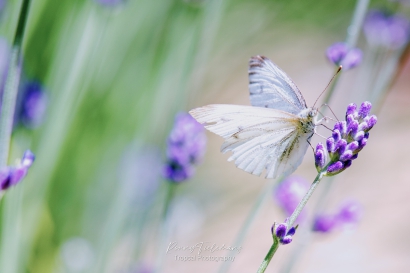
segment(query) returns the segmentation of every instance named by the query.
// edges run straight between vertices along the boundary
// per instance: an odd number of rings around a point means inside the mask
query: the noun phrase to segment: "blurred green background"
[[[143,147],[157,147],[161,158],[165,158],[166,137],[172,126],[175,113],[210,103],[247,104],[247,63],[250,56],[260,54],[266,55],[278,63],[298,84],[310,105],[325,86],[333,71],[332,66],[326,63],[324,52],[331,43],[344,39],[356,1],[246,0],[227,1],[217,0],[191,1],[145,1],[129,0],[115,7],[107,7],[91,0],[33,0],[24,45],[24,72],[28,78],[39,80],[49,93],[49,105],[45,122],[35,130],[18,129],[14,134],[11,161],[18,157],[24,149],[30,148],[38,158],[24,183],[9,191],[1,203],[1,249],[0,272],[76,272],[66,267],[61,258],[61,247],[70,237],[85,237],[95,249],[93,269],[78,272],[125,272],[134,265],[144,260],[151,264],[155,259],[155,235],[148,232],[157,228],[165,188],[161,183],[155,195],[149,196],[148,207],[124,195],[120,170],[125,163],[130,168],[138,167],[122,160],[126,151],[138,153]],[[263,185],[264,179],[250,177],[232,166],[224,175],[212,165],[213,159],[224,163],[225,157],[218,153],[221,141],[212,135],[204,166],[199,168],[198,175],[180,189],[178,197],[190,196],[197,201],[206,216],[202,227],[212,230],[195,236],[213,238],[216,222],[233,221],[232,225],[239,225],[258,191]],[[0,33],[11,42],[16,24],[20,1],[9,1],[1,16]],[[126,236],[135,236],[129,256],[123,263],[112,262]],[[192,272],[192,265],[185,264],[176,269],[166,268],[165,272]],[[254,267],[263,259],[264,247],[253,257]],[[301,167],[308,177],[313,177],[314,169],[312,164]],[[381,0],[370,3],[376,8],[392,4]],[[241,180],[255,180],[258,184],[234,183]],[[228,243],[234,236],[220,236]],[[356,79],[352,75],[346,75],[351,83]],[[220,233],[232,233],[225,226]],[[137,183],[131,190],[140,191]],[[339,100],[331,105],[338,109]],[[340,105],[340,110],[346,106],[344,100]],[[227,213],[238,217],[226,218]]]

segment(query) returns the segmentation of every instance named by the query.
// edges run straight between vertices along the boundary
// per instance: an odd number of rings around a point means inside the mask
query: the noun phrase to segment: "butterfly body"
[[[216,134],[222,136],[225,140],[221,148],[222,152],[232,151],[232,155],[227,161],[234,161],[237,167],[258,176],[266,169],[266,178],[274,178],[280,175],[285,176],[291,173],[300,165],[308,147],[308,142],[314,133],[318,123],[316,119],[317,109],[307,107],[303,97],[297,87],[284,72],[265,57],[257,56],[250,59],[249,74],[249,85],[251,102],[253,106],[246,106],[217,104],[209,105],[191,110],[190,114],[200,123],[205,124],[205,128]]]

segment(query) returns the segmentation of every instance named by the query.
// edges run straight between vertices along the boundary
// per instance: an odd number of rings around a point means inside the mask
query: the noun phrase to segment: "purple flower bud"
[[[27,150],[24,154],[23,158],[22,159],[17,165],[12,167],[8,166],[5,167],[0,170],[0,190],[5,190],[9,188],[11,186],[13,186],[19,183],[27,174],[28,170],[32,164],[34,160],[35,156],[34,155],[31,151]]]
[[[287,227],[286,223],[282,223],[278,225],[276,229],[276,233],[275,231],[277,237],[281,238],[285,236],[286,234]]]
[[[0,170],[0,189],[3,190],[4,190],[10,187],[11,183],[11,174],[10,169],[9,167],[5,167]]]
[[[359,141],[363,139],[365,134],[363,131],[359,131],[354,137],[355,142],[356,141]]]
[[[341,122],[337,122],[334,126],[334,130],[338,130],[342,136],[346,134],[347,128],[347,126],[346,121],[339,121]]]
[[[327,150],[331,153],[333,153],[335,150],[335,146],[334,139],[331,137],[330,137],[326,140]]]
[[[40,83],[36,81],[29,81],[31,82],[26,82],[22,85],[22,89],[21,91],[23,94],[20,100],[19,107],[18,115],[16,117],[18,122],[21,122],[25,126],[29,128],[35,128],[39,126],[43,122],[46,112],[47,108],[48,100],[46,93]]]
[[[346,160],[348,161],[344,161],[343,164],[343,170],[349,168],[352,164],[352,160]]]
[[[354,114],[349,114],[351,115],[347,115],[346,118],[347,128],[348,128],[351,122],[355,121],[355,119],[353,115]]]
[[[350,160],[352,158],[353,154],[351,150],[347,150],[340,156],[340,160],[343,161]]]
[[[335,142],[339,141],[341,139],[341,135],[339,130],[337,129],[335,129],[334,131],[333,129],[332,136]]]
[[[335,145],[335,152],[338,152],[339,155],[343,154],[345,152],[347,144],[347,141],[344,139],[342,139],[338,141]]]
[[[365,119],[364,121],[359,124],[358,129],[359,133],[360,131],[364,131],[368,129],[368,127],[369,127],[367,122],[366,121]]]
[[[352,141],[354,142],[349,143],[346,148],[347,150],[354,151],[359,147],[359,145],[357,141]]]
[[[351,121],[353,122],[348,123],[347,134],[353,135],[354,136],[358,132],[359,124],[356,120]]]
[[[360,118],[361,116],[362,120],[364,118],[369,114],[372,107],[371,103],[367,101],[366,101],[362,103],[360,107],[358,113]]]
[[[368,125],[368,129],[366,130],[370,130],[377,122],[377,117],[374,115],[370,116],[370,117],[367,123]]]
[[[313,231],[325,233],[332,231],[335,227],[337,223],[337,219],[332,215],[320,215],[316,216],[313,227]]]
[[[327,168],[327,172],[330,174],[336,173],[341,171],[344,167],[344,164],[340,161],[338,161],[332,164]]]
[[[338,66],[345,57],[349,49],[347,45],[346,44],[342,42],[339,42],[334,44],[327,48],[326,55],[329,61]]]
[[[355,116],[356,111],[357,107],[356,104],[352,103],[348,105],[346,112],[346,120],[348,115],[352,115]]]
[[[290,228],[286,235],[291,236],[293,236],[295,234],[296,230],[296,229],[297,228],[293,227],[291,228]]]
[[[367,142],[367,138],[363,138],[362,140],[358,141],[359,146],[358,150],[359,148],[360,150],[364,148],[366,146]]]
[[[361,50],[357,48],[354,48],[350,50],[340,64],[343,68],[342,69],[346,71],[347,70],[351,69],[357,66],[361,63],[362,59],[362,55],[363,55]]]
[[[357,153],[353,155],[351,159],[352,160],[357,159],[358,155],[358,153]]]
[[[322,169],[326,164],[325,156],[325,152],[322,150],[317,150],[315,153],[315,165],[318,171]]]
[[[26,150],[22,158],[22,165],[26,167],[31,167],[31,166],[35,159],[35,155],[29,150]]]
[[[194,173],[194,165],[199,163],[204,154],[206,145],[206,138],[203,126],[200,124],[192,117],[188,114],[183,113],[176,115],[175,124],[168,138],[167,157],[167,163],[165,167],[164,174],[165,178],[172,182],[181,182],[190,178]]]
[[[285,245],[291,243],[292,241],[292,236],[286,236],[284,237],[279,240],[281,244]]]

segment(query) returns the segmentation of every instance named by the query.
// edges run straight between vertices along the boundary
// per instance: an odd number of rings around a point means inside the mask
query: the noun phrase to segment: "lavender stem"
[[[274,236],[274,241],[271,247],[263,261],[260,266],[257,272],[257,273],[261,273],[265,272],[266,269],[279,246],[279,242],[277,238],[275,237]]]
[[[298,205],[288,220],[287,223],[288,228],[291,228],[299,215],[310,198],[321,180],[326,172],[327,166],[325,166],[318,174],[310,187],[308,191]]]
[[[9,69],[6,81],[5,88],[2,99],[2,106],[0,118],[0,167],[6,166],[9,154],[10,143],[13,124],[15,107],[17,96],[21,70],[21,53],[22,43],[24,36],[26,23],[29,11],[30,0],[23,0],[21,8],[17,27],[13,43],[12,51]]]

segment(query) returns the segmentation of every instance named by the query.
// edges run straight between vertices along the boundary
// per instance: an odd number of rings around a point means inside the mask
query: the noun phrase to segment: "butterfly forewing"
[[[278,110],[247,106],[225,105],[209,105],[204,107],[194,109],[189,112],[199,122],[204,124],[207,129],[225,138],[225,141],[221,148],[222,152],[232,151],[232,155],[229,160],[234,161],[237,167],[255,175],[260,175],[267,168],[266,178],[274,178],[278,174],[277,170],[280,169],[281,173],[287,173],[294,170],[293,166],[300,164],[299,159],[293,156],[298,149],[299,145],[298,136],[298,117],[290,113]],[[292,150],[288,149],[292,143]]]
[[[266,57],[262,56],[255,56],[250,59],[249,66],[249,87],[251,104],[254,106],[270,108],[281,110],[297,115],[303,110],[307,108],[306,103],[301,93],[297,87],[287,75],[282,70]]]

